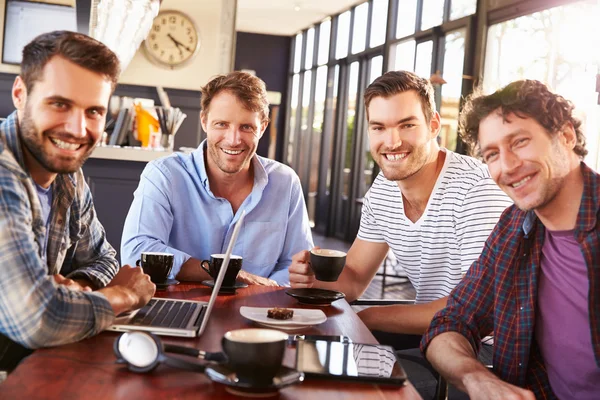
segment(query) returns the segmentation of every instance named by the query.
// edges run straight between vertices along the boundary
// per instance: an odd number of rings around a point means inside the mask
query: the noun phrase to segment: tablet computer
[[[297,341],[296,369],[303,372],[308,377],[328,379],[400,386],[404,384],[407,378],[405,373],[392,347],[381,345],[350,343],[318,340],[314,341]]]

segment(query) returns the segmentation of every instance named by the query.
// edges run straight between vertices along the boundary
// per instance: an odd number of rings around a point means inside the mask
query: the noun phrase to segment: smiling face
[[[26,161],[34,179],[38,183],[37,173],[51,176],[60,173],[69,173],[77,171],[92,152],[104,129],[107,104],[112,91],[110,80],[102,75],[83,68],[59,56],[55,56],[48,61],[43,70],[40,79],[36,80],[29,94],[22,79],[18,76],[13,86],[13,101],[18,112],[20,136],[23,144]],[[47,176],[41,179],[47,182]]]
[[[551,135],[534,119],[529,117],[522,118],[510,113],[505,120],[499,112],[493,112],[482,120],[479,126],[479,143],[482,155],[489,168],[492,178],[504,192],[508,194],[520,209],[541,211],[550,206],[564,185],[566,177],[574,165],[578,165],[578,158],[572,150],[575,144],[575,134],[572,127],[567,126],[561,131]]]
[[[207,160],[209,168],[214,167],[226,174],[236,174],[240,172],[249,170],[251,159],[255,155],[259,140],[266,129],[267,122],[261,122],[260,113],[247,110],[234,94],[227,91],[222,91],[214,96],[210,103],[209,110],[203,114],[201,120],[202,126],[207,134],[208,155]]]
[[[417,93],[411,90],[388,97],[377,96],[372,99],[368,107],[369,126],[368,130],[369,134],[370,150],[373,158],[388,180],[399,181],[407,179],[418,173],[426,163],[436,157],[438,148],[435,139],[438,133],[440,125],[440,117],[436,112],[432,117],[430,122],[427,121],[422,109],[421,101]]]

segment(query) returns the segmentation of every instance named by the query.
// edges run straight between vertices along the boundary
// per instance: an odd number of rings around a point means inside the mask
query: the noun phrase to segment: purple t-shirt
[[[551,232],[547,230],[542,251],[538,293],[538,309],[536,320],[535,337],[540,347],[552,389],[559,399],[598,400],[600,395],[600,369],[596,364],[592,346],[589,313],[589,281],[587,267],[579,245],[574,236],[574,231],[555,231]]]

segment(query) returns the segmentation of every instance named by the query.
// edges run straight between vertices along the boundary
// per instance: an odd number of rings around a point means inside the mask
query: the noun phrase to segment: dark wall
[[[173,107],[178,107],[188,116],[175,136],[175,150],[182,146],[189,147],[197,147],[203,137],[200,124],[200,91],[176,89],[164,88],[168,94]],[[16,74],[0,73],[0,117],[5,117],[14,111],[11,95],[11,90]],[[123,96],[145,98],[150,98],[155,100],[155,104],[160,104],[157,92],[155,87],[120,84],[115,91],[116,95]]]
[[[284,124],[286,116],[286,104],[288,85],[288,76],[291,46],[291,37],[258,34],[242,32],[237,32],[236,43],[235,70],[248,69],[256,71],[256,75],[266,83],[267,90],[282,93],[282,103],[279,108],[279,114],[276,122],[277,134],[277,144],[276,159],[281,161],[282,157],[284,134]],[[270,128],[269,126],[258,146],[258,154],[265,156],[268,154],[269,140],[268,132]]]

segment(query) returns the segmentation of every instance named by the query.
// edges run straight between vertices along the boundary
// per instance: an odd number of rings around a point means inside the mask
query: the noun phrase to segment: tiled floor
[[[404,279],[393,278],[388,276],[386,278],[386,286],[384,291],[382,291],[382,285],[383,277],[377,274],[362,297],[368,299],[397,299],[406,300],[415,298],[415,291],[412,285]],[[335,238],[329,237],[325,237],[313,231],[313,237],[315,245],[324,248],[339,250],[347,252],[352,244]],[[386,269],[388,274],[394,274],[393,267],[390,266]],[[383,274],[383,265],[378,272]]]

